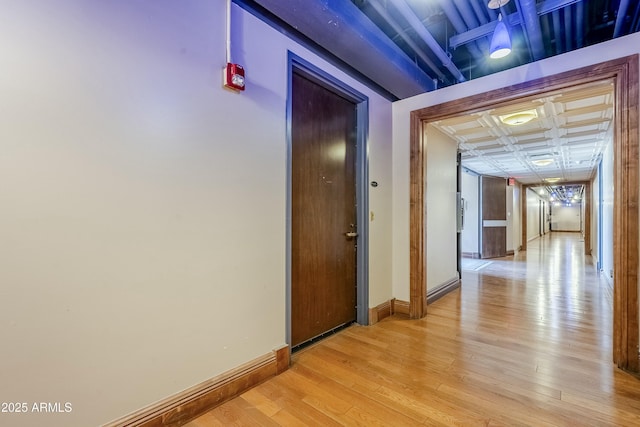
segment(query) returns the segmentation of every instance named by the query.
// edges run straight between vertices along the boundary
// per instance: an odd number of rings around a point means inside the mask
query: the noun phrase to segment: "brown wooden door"
[[[493,258],[506,256],[507,217],[506,212],[506,180],[502,178],[483,176],[481,183],[482,213],[482,247],[481,258]]]
[[[356,247],[357,237],[349,237],[345,233],[357,233],[356,220],[355,164],[356,156],[356,105],[305,77],[294,73],[292,92],[292,197],[291,275],[291,345],[295,346],[344,324],[356,321]]]

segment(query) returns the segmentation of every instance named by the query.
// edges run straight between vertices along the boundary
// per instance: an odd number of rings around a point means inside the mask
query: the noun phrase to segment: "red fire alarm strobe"
[[[225,86],[231,89],[238,91],[245,91],[245,75],[244,68],[240,65],[236,64],[228,63],[225,70]]]

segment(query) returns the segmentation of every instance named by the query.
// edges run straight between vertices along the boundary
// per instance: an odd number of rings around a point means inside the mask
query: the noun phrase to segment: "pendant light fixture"
[[[490,58],[494,59],[503,58],[511,53],[511,46],[512,48],[509,32],[506,25],[502,19],[502,13],[499,13],[498,17],[498,21],[492,37],[490,48]],[[490,9],[499,9],[510,0],[490,0],[488,6]]]

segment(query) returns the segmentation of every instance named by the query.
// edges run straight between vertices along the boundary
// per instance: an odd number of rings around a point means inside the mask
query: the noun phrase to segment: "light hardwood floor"
[[[466,426],[640,426],[640,379],[615,368],[612,362],[612,294],[607,282],[597,275],[590,258],[585,256],[579,233],[553,233],[530,243],[526,252],[496,260],[477,271],[464,271],[461,288],[428,306],[428,316],[419,320],[393,316],[371,327],[353,326],[293,355],[291,368],[284,373],[250,390],[189,423],[189,427],[240,425],[301,425]]]

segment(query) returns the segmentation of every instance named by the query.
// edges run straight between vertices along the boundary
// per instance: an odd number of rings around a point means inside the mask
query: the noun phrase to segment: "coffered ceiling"
[[[515,178],[523,184],[539,184],[544,185],[560,182],[588,181],[594,174],[604,149],[613,137],[614,89],[612,82],[605,81],[546,95],[542,97],[480,112],[441,120],[431,124],[457,142],[462,154],[462,166],[479,174]],[[526,124],[509,125],[502,122],[500,117],[525,111],[534,112],[538,115]]]

